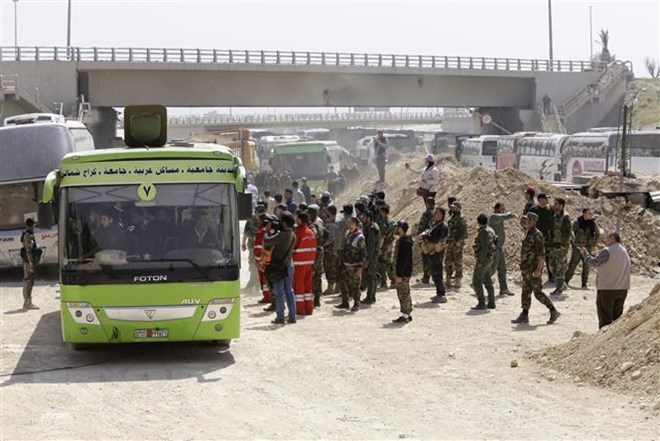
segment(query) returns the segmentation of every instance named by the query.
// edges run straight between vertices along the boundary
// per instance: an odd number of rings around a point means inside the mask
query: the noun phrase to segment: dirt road
[[[595,292],[574,290],[557,306],[563,314],[557,325],[545,326],[546,312],[539,303],[532,303],[531,326],[518,330],[508,323],[519,311],[519,296],[499,300],[497,311],[473,315],[467,312],[475,301],[468,288],[449,296],[449,303],[439,307],[430,303],[431,289],[414,288],[414,322],[401,328],[389,322],[399,314],[394,290],[379,294],[378,303],[355,314],[334,311],[335,297],[325,297],[322,310],[294,325],[275,327],[256,304],[257,296],[244,295],[242,337],[227,351],[204,345],[113,346],[78,353],[61,343],[56,282],[40,281],[35,298],[42,310],[26,313],[15,312],[20,305],[20,283],[14,272],[0,274],[1,325],[0,411],[1,439],[275,439],[389,439],[412,438],[441,439],[658,439],[658,421],[632,398],[554,378],[522,355],[530,349],[568,340],[575,330],[596,331]],[[636,303],[649,292],[654,281],[637,277],[628,304]],[[519,368],[510,368],[511,359],[519,360]],[[519,285],[510,286],[519,293]]]

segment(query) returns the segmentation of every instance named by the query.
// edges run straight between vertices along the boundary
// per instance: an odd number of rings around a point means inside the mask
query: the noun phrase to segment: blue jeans
[[[276,319],[284,319],[285,302],[288,310],[289,320],[296,320],[296,306],[295,299],[292,287],[294,275],[294,267],[290,266],[288,270],[288,275],[284,278],[274,283],[273,288],[275,293],[276,315]]]

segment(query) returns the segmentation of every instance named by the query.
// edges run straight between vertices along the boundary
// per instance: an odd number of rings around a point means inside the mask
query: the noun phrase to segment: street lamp
[[[18,24],[17,23],[17,6],[18,0],[13,0],[14,2],[14,45],[16,49],[18,47],[17,40],[17,36],[18,34],[17,29]]]
[[[553,46],[552,25],[552,11],[551,0],[548,0],[548,10],[549,32],[549,59],[552,66],[553,56]]]
[[[68,0],[68,7],[67,28],[67,45],[66,43],[67,48],[71,48],[71,0]]]

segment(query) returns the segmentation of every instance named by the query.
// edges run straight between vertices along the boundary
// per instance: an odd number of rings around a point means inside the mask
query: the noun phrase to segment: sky
[[[97,0],[72,0],[72,46],[205,48],[228,49],[323,51],[473,56],[546,59],[549,55],[548,32],[548,0],[377,1],[313,0],[297,1]],[[554,59],[589,60],[591,40],[596,40],[599,29],[609,29],[610,50],[619,59],[632,61],[636,76],[648,76],[643,64],[645,56],[660,60],[660,0],[576,1],[552,0]],[[66,46],[67,0],[19,0],[16,5],[18,10],[18,44],[22,46]],[[0,0],[0,44],[11,47],[14,43],[14,1]],[[589,33],[589,6],[592,6],[593,38]],[[598,52],[601,46],[594,42],[593,51]]]

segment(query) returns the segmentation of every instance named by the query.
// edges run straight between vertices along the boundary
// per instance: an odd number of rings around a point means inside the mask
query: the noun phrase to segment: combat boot
[[[476,306],[472,307],[471,306],[471,310],[486,310],[487,308],[486,304],[481,302],[479,302]]]
[[[547,324],[554,324],[559,317],[560,317],[561,313],[557,310],[553,308],[553,309],[550,310],[550,316],[548,322],[547,320]]]
[[[329,282],[327,288],[323,293],[323,296],[328,296],[333,294],[334,292],[335,294],[335,283],[333,283]]]
[[[512,296],[516,295],[512,292],[507,288],[508,289],[504,289],[500,290],[499,295],[502,296]]]
[[[350,309],[350,306],[348,300],[342,300],[342,301],[339,305],[335,305],[335,308],[340,309]]]
[[[524,310],[523,310],[519,316],[515,319],[510,321],[513,324],[528,324],[529,322],[528,311]]]
[[[488,301],[487,308],[490,309],[496,309],[495,297],[494,290],[488,292]]]
[[[351,312],[356,312],[360,310],[360,302],[358,302],[356,301],[351,309]]]
[[[318,294],[314,294],[314,306],[315,308],[319,308],[321,307],[320,298],[320,294],[316,293]]]

